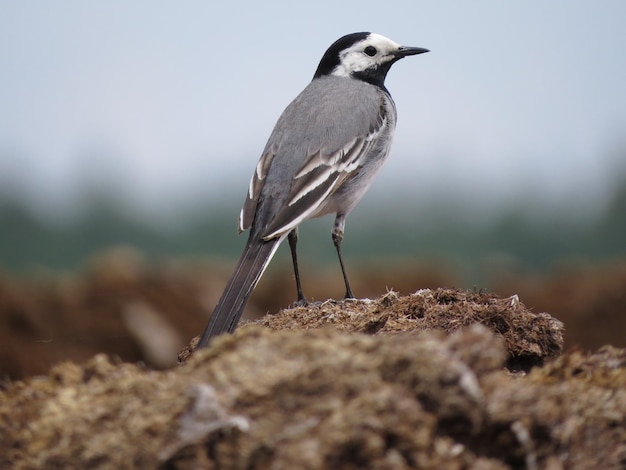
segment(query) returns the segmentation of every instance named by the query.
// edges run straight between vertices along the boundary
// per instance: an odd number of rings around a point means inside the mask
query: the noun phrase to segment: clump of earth
[[[41,375],[4,383],[0,392],[0,468],[8,468],[353,468],[512,469],[626,468],[626,350],[606,345],[592,352],[573,349],[563,353],[564,324],[546,313],[532,313],[519,298],[451,289],[423,289],[405,296],[390,292],[373,300],[330,301],[284,310],[241,325],[235,334],[216,338],[206,349],[194,351],[194,341],[179,354],[179,365],[157,371],[100,353],[82,362],[63,362]]]

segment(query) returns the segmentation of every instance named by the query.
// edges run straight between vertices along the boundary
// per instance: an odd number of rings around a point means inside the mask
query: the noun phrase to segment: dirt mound
[[[492,294],[451,289],[423,289],[405,297],[391,291],[376,301],[360,300],[328,301],[297,308],[281,310],[277,315],[267,315],[255,323],[274,329],[309,329],[330,326],[343,331],[385,334],[404,333],[438,329],[449,333],[475,323],[483,324],[504,339],[507,352],[507,366],[512,370],[528,370],[531,366],[541,365],[546,358],[555,357],[562,352],[564,327],[561,322],[545,313],[533,313],[522,304],[517,296],[502,299]]]
[[[40,377],[0,382],[0,468],[446,468],[503,469],[626,468],[626,350],[605,346],[590,354],[576,349],[562,355],[564,324],[545,313],[532,313],[517,297],[449,289],[422,289],[405,297],[392,291],[374,300],[328,301],[281,311],[244,324],[234,335],[215,339],[207,350],[183,353],[181,367],[173,367],[177,349],[201,329],[224,284],[215,271],[176,265],[155,268],[128,254],[104,257],[79,274],[35,283],[0,278],[0,373],[3,377],[20,377],[48,371],[49,365],[72,357]],[[625,299],[617,276],[606,280],[598,276],[567,288],[583,294],[588,306],[606,305],[603,328],[618,333]],[[294,288],[289,277],[270,287],[268,297],[287,296]],[[572,313],[575,297],[566,288],[556,290]],[[252,305],[249,319],[265,309]],[[594,318],[591,307],[580,318]],[[415,278],[403,273],[409,286]]]
[[[183,366],[160,373],[98,355],[80,367],[70,362],[55,367],[47,376],[7,385],[0,399],[0,466],[117,468],[127,466],[151,468],[331,468],[621,468],[626,462],[626,351],[607,346],[591,356],[574,351],[525,373],[512,374],[504,368],[540,365],[561,352],[563,325],[548,315],[529,312],[516,297],[502,299],[483,293],[441,289],[420,291],[403,297],[391,292],[376,300],[329,301],[279,312],[240,328],[235,335],[216,338],[207,350],[185,354]]]
[[[588,356],[574,351],[526,375],[511,374],[502,369],[507,355],[503,339],[480,324],[460,329],[451,335],[440,332],[366,335],[327,328],[308,331],[275,331],[249,324],[233,335],[216,339],[209,349],[196,353],[180,368],[158,372],[123,363],[115,364],[101,354],[80,367],[69,363],[56,366],[48,376],[11,384],[0,395],[0,467],[38,468],[286,468],[464,468],[487,469],[524,468],[622,468],[626,462],[626,351],[608,347]]]

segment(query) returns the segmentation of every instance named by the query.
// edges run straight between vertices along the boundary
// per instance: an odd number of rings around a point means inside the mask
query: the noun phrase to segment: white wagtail
[[[374,33],[363,32],[346,35],[334,42],[324,54],[311,82],[287,107],[278,120],[253,174],[246,199],[239,217],[239,233],[250,228],[250,234],[242,255],[198,343],[198,348],[206,346],[212,337],[234,331],[249,297],[280,243],[288,236],[292,257],[299,303],[306,303],[301,286],[296,253],[297,227],[304,220],[332,213],[336,214],[332,235],[339,259],[346,288],[346,299],[354,297],[348,281],[340,247],[343,237],[346,217],[355,207],[370,186],[388,156],[396,123],[396,107],[383,82],[392,64],[404,57],[429,52],[423,48],[402,46],[383,36]]]

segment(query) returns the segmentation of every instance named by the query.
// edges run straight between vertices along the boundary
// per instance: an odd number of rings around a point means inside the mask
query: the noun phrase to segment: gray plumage
[[[388,93],[369,83],[331,76],[313,80],[281,115],[270,137],[259,163],[262,167],[272,171],[261,172],[262,180],[256,172],[252,182],[253,190],[246,200],[240,218],[240,231],[250,228],[255,220],[263,238],[273,238],[291,230],[303,219],[338,212],[347,215],[355,206],[369,187],[388,154],[396,119],[395,105]],[[350,107],[338,105],[343,102],[351,103]],[[310,210],[310,216],[302,216]]]
[[[244,251],[211,318],[200,339],[198,347],[205,347],[212,337],[235,329],[247,301],[279,244],[288,236],[292,251],[299,301],[306,302],[301,289],[296,257],[297,227],[304,220],[332,213],[336,214],[332,235],[339,257],[346,286],[346,297],[352,297],[340,249],[346,217],[360,201],[388,156],[396,121],[396,107],[384,84],[384,78],[392,63],[405,56],[428,52],[420,48],[405,48],[381,36],[370,33],[356,33],[339,39],[325,54],[313,80],[287,107],[278,120],[253,174],[246,199],[239,218],[239,232],[250,229],[250,234]],[[363,52],[369,45],[380,57],[370,57],[371,50]]]

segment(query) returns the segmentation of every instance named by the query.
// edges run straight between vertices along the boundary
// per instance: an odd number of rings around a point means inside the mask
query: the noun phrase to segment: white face
[[[392,60],[394,57],[393,53],[397,51],[401,46],[393,41],[381,35],[372,32],[367,38],[342,51],[339,56],[340,62],[331,73],[333,75],[346,77],[355,72],[360,72]]]

